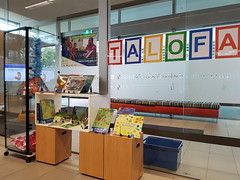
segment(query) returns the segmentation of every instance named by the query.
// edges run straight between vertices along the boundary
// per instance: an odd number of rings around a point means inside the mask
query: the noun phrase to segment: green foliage
[[[55,46],[53,47],[43,47],[42,50],[42,59],[43,67],[54,67],[56,62],[56,51]]]

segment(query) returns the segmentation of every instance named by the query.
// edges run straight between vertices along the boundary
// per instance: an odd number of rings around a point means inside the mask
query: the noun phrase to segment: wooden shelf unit
[[[42,162],[55,165],[67,159],[71,156],[72,131],[68,130],[59,129],[48,127],[40,126],[36,125],[36,160]]]
[[[90,132],[80,132],[80,144],[79,171],[84,174],[107,180],[138,180],[143,174],[143,137],[138,139],[112,135],[106,134],[101,134]]]
[[[55,107],[55,111],[57,112],[61,109],[62,105],[62,98],[68,98],[87,99],[88,101],[87,105],[88,107],[88,128],[83,130],[80,126],[76,126],[71,128],[64,128],[57,126],[51,126],[52,129],[53,128],[61,130],[71,130],[72,132],[72,144],[70,145],[72,153],[73,152],[79,153],[79,131],[83,131],[88,132],[92,129],[92,125],[94,121],[97,114],[99,108],[109,108],[110,106],[110,99],[108,96],[104,96],[99,94],[71,94],[63,93],[45,92],[43,93],[39,92],[35,94],[35,108],[37,107],[36,104],[41,102],[40,101],[43,99],[50,99],[54,100]],[[37,120],[37,114],[35,113],[35,122],[36,126],[50,128],[49,124],[39,124]],[[37,109],[34,111],[37,112]]]
[[[97,94],[77,94],[57,93],[51,93],[49,92],[45,93],[41,93],[39,92],[35,94],[35,108],[37,107],[36,105],[38,102],[39,104],[41,100],[45,99],[49,99],[54,100],[55,108],[55,112],[59,112],[60,108],[61,110],[62,98],[73,98],[84,99],[88,99],[88,129],[84,131],[90,131],[92,128],[93,123],[97,114],[99,108],[109,108],[110,106],[110,98],[107,96],[105,96]],[[73,130],[80,131],[84,130],[79,126],[74,126],[76,127],[68,128],[68,130]],[[37,113],[35,116],[35,121],[36,125],[48,126],[48,124],[39,124],[37,120]],[[50,126],[54,128],[65,129],[58,126]],[[37,109],[35,109],[35,112],[37,112]]]

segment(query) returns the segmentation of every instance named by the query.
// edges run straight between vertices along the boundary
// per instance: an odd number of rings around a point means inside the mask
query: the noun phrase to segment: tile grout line
[[[29,167],[30,166],[32,165],[27,165],[23,167],[15,171],[14,171],[7,175],[1,177],[1,178],[5,178],[12,175],[25,169]],[[8,162],[7,164],[9,164]]]
[[[235,166],[237,173],[237,174],[240,179],[240,175],[238,171],[237,165],[237,161],[233,152],[233,148],[231,147],[232,154],[234,159]]]
[[[211,150],[211,144],[209,144],[208,156],[207,167],[205,178],[207,180],[207,178],[209,167],[210,154]]]
[[[47,174],[56,169],[57,166],[54,166],[53,169],[52,169],[49,171],[43,174],[38,177],[34,178],[34,180],[36,180],[42,177]]]

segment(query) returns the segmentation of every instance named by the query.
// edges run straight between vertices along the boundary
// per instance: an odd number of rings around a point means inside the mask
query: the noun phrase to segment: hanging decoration
[[[43,64],[41,60],[42,51],[41,53],[42,45],[42,43],[40,39],[41,38],[34,38],[33,43],[33,53],[32,70],[32,75],[31,73],[32,78],[35,77],[41,77],[42,73]]]

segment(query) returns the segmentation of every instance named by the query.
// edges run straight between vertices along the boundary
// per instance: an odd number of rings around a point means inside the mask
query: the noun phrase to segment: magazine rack
[[[31,158],[35,156],[35,148],[34,113],[34,94],[38,91],[50,90],[54,88],[54,82],[56,82],[58,64],[56,61],[58,38],[54,35],[29,27],[24,27],[13,30],[4,32],[4,111],[5,133],[5,146],[6,150],[3,155],[7,156],[10,151],[21,155],[26,158],[26,162],[30,162]]]

